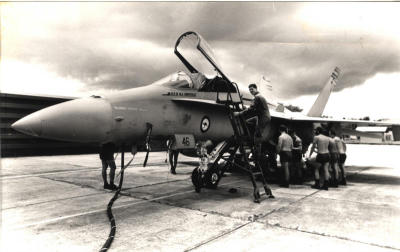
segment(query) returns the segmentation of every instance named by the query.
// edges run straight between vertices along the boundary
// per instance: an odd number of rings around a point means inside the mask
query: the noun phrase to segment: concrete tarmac
[[[125,172],[122,196],[114,203],[113,212],[116,220],[117,232],[110,251],[264,251],[268,250],[279,251],[400,251],[400,146],[372,145],[348,145],[348,185],[323,191],[310,189],[311,181],[302,185],[294,185],[289,188],[280,188],[275,183],[271,186],[276,199],[263,199],[260,204],[253,203],[251,182],[247,176],[227,173],[216,190],[202,189],[201,193],[195,193],[190,179],[191,173],[198,160],[180,155],[176,175],[170,175],[168,166],[164,161],[166,157],[165,153],[151,153],[147,168],[143,168],[144,153],[137,154],[132,165]],[[99,251],[109,235],[110,227],[106,213],[106,206],[115,193],[102,189],[101,165],[98,155],[86,155],[3,158],[1,162],[2,213],[1,226],[1,251]],[[126,164],[130,159],[132,154],[126,153]],[[229,193],[230,188],[237,188],[237,193]]]

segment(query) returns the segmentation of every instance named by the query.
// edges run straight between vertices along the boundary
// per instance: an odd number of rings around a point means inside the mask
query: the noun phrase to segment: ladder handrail
[[[261,174],[261,179],[265,192],[270,198],[274,197],[271,190],[267,184],[265,175],[260,163],[259,149],[256,146],[255,140],[251,135],[245,120],[242,116],[235,116],[234,112],[241,110],[240,103],[244,109],[242,97],[239,94],[240,102],[233,102],[232,93],[228,90],[225,105],[228,111],[228,116],[231,123],[234,135],[228,139],[218,152],[218,156],[216,156],[212,165],[212,169],[216,169],[218,166],[218,161],[221,159],[225,152],[229,152],[229,156],[226,160],[227,164],[235,166],[248,172],[254,189],[253,193],[255,202],[259,203],[260,196],[259,189],[256,182],[256,176]],[[239,165],[233,162],[238,149],[243,156],[244,166]],[[245,145],[249,146],[254,159],[254,164],[250,164],[249,157]],[[221,176],[225,171],[227,166],[225,165],[220,171]],[[217,94],[217,102],[219,99],[219,91]]]

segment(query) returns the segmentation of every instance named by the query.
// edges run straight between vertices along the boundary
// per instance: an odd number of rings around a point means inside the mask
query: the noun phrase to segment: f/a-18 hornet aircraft
[[[119,146],[137,145],[144,142],[149,146],[149,139],[165,140],[175,136],[178,149],[193,149],[196,142],[210,140],[214,143],[219,143],[212,153],[213,165],[205,168],[196,168],[191,177],[197,192],[203,184],[207,184],[216,187],[224,171],[215,164],[222,159],[226,160],[225,165],[235,164],[235,155],[241,153],[246,156],[245,164],[239,167],[252,171],[255,165],[245,154],[246,145],[252,147],[251,140],[245,138],[250,134],[242,119],[235,119],[232,112],[244,109],[252,99],[251,93],[239,89],[237,84],[231,81],[222,70],[207,42],[196,32],[186,32],[179,37],[176,43],[174,52],[186,67],[188,72],[179,71],[146,86],[119,91],[104,97],[94,96],[69,101],[46,108],[31,114],[19,120],[12,125],[13,129],[29,135],[51,139],[87,143],[103,144],[111,142]],[[400,126],[381,122],[350,120],[338,120],[320,117],[340,72],[336,67],[310,111],[306,115],[289,111],[281,104],[268,101],[272,119],[262,134],[264,144],[275,139],[280,123],[294,129],[303,140],[304,148],[312,142],[315,123],[322,123],[339,134],[346,130],[354,130],[358,125],[369,126],[391,126],[395,139],[400,139]],[[258,188],[252,178],[255,199],[259,198]],[[266,194],[272,195],[267,185],[264,183]],[[224,158],[224,153],[230,154],[228,158]]]

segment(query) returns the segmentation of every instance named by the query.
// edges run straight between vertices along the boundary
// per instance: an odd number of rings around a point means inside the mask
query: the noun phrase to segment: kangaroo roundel
[[[206,116],[204,116],[201,121],[200,128],[202,132],[205,132],[209,129],[210,125],[210,119]]]

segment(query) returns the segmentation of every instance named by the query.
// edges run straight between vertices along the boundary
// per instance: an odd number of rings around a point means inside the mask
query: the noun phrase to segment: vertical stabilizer
[[[340,74],[340,70],[337,66],[335,68],[327,82],[318,96],[315,102],[309,111],[307,115],[307,116],[316,117],[320,117],[322,114],[324,110],[332,90],[336,84],[336,80],[337,80]]]
[[[257,84],[258,90],[267,100],[270,103],[276,103],[276,98],[273,93],[273,88],[272,84],[270,80],[264,76],[262,76],[258,82]]]

